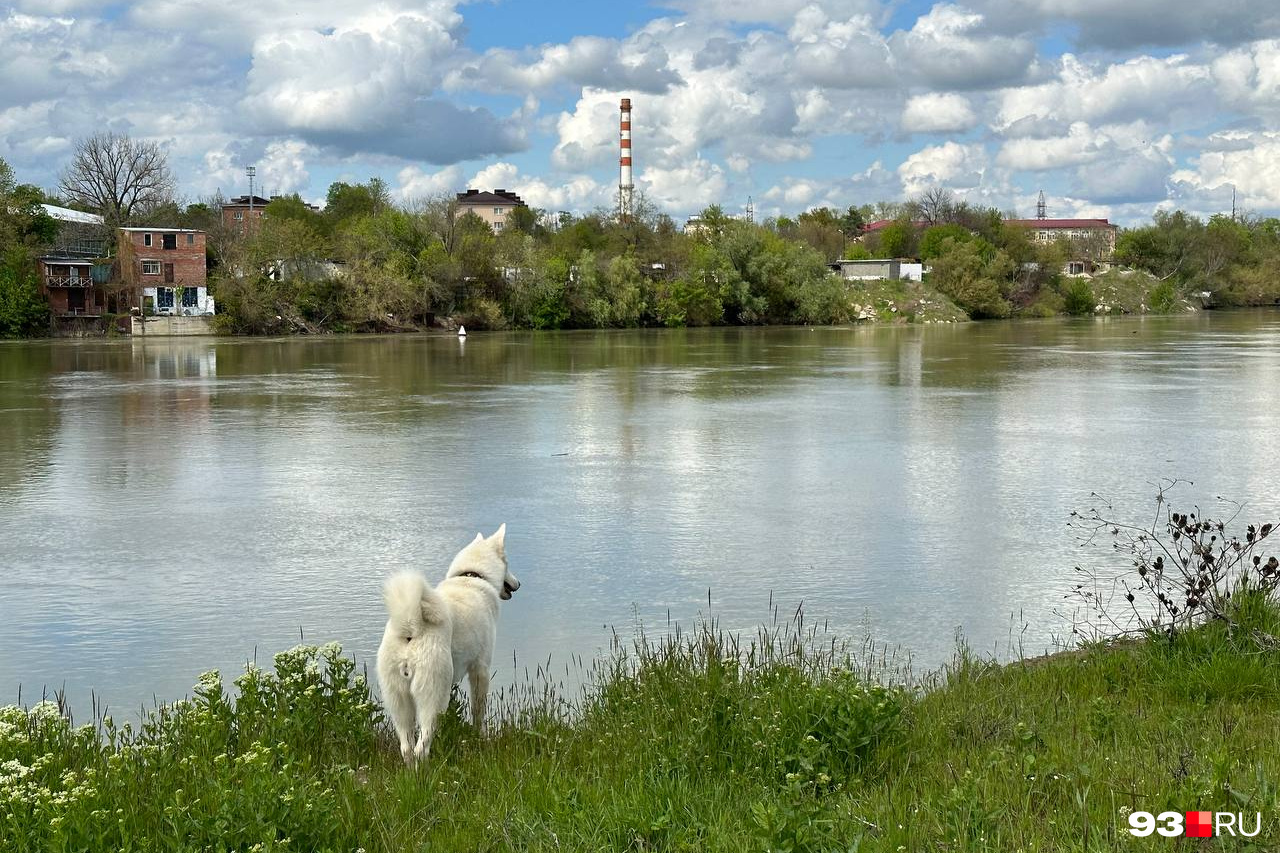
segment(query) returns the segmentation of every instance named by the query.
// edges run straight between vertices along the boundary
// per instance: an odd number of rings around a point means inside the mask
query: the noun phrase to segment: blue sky
[[[372,3],[203,0],[153,0],[105,4],[91,0],[18,0],[0,9],[0,154],[24,180],[53,188],[79,137],[105,127],[164,144],[187,199],[245,192],[244,166],[256,164],[261,188],[321,201],[330,182],[379,176],[405,201],[474,187],[514,189],[542,209],[584,211],[611,205],[617,185],[617,104],[622,96],[634,102],[636,183],[651,201],[678,218],[714,203],[736,212],[751,199],[758,215],[796,214],[806,208],[901,200],[941,185],[972,201],[1030,216],[1038,190],[1046,191],[1052,216],[1106,216],[1123,223],[1143,221],[1159,208],[1180,207],[1204,216],[1229,208],[1233,186],[1244,208],[1266,216],[1280,213],[1280,8],[1273,0],[1126,0],[969,0],[963,3],[884,2],[880,0],[669,0],[663,3],[395,0]]]

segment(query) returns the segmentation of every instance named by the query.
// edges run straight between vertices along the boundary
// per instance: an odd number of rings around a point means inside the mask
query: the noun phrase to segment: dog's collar
[[[482,575],[476,572],[472,571],[466,571],[453,576],[454,577],[471,577],[483,580],[485,579]]]

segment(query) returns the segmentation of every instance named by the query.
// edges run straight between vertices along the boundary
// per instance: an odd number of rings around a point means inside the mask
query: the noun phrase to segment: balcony
[[[70,287],[87,288],[92,286],[94,282],[90,276],[86,275],[79,275],[75,276],[65,275],[45,275],[45,287]]]

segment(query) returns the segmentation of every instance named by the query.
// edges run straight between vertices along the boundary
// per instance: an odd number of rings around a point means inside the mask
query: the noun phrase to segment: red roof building
[[[1118,227],[1105,219],[1037,219],[1004,219],[1006,225],[1026,228],[1030,231],[1033,241],[1037,243],[1049,243],[1061,238],[1072,239],[1085,239],[1098,236],[1105,241],[1107,255],[1114,251]]]

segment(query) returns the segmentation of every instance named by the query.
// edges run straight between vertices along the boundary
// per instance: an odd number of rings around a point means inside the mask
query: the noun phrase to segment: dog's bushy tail
[[[403,631],[405,637],[415,638],[421,635],[427,626],[437,626],[445,624],[449,617],[446,603],[420,572],[404,571],[392,575],[385,582],[383,592],[390,619]]]

